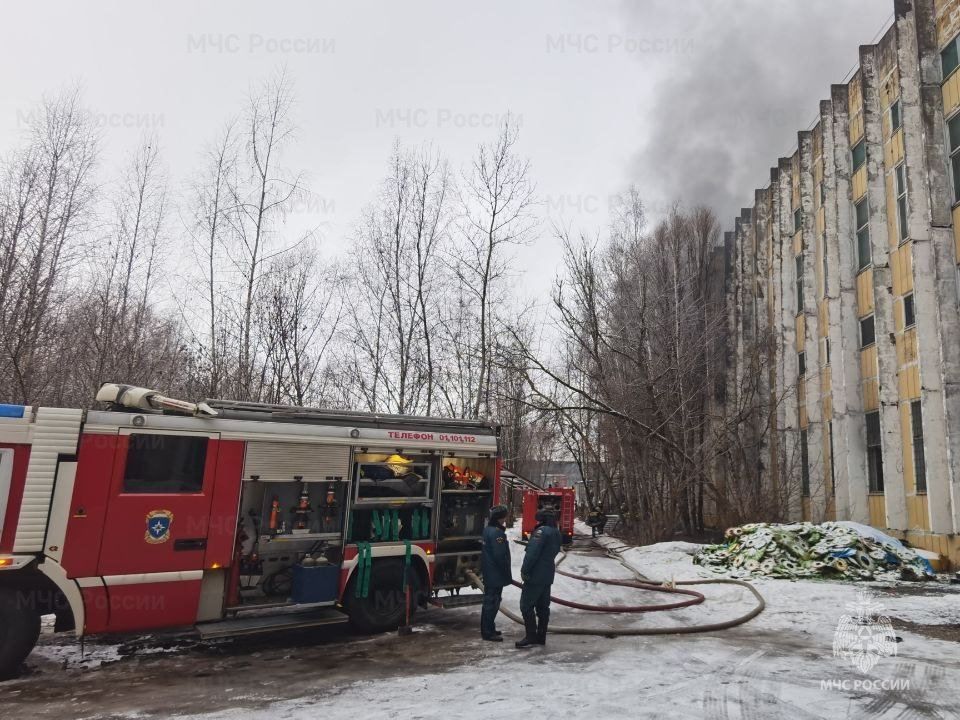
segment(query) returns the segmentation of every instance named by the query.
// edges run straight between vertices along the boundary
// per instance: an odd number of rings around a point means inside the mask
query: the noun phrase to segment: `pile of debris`
[[[935,579],[936,575],[929,561],[895,539],[870,527],[850,522],[829,522],[821,524],[804,522],[788,524],[753,523],[727,529],[724,543],[705,546],[694,558],[695,563],[739,577],[762,575],[779,578],[837,577],[854,580]]]

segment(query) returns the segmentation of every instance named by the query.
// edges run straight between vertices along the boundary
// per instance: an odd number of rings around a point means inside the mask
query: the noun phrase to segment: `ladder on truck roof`
[[[339,425],[384,426],[424,426],[461,432],[470,431],[493,435],[498,435],[498,426],[479,420],[375,413],[361,411],[335,410],[289,405],[218,399],[205,399],[205,404],[217,411],[219,417],[230,419],[245,419],[265,421],[313,423]]]

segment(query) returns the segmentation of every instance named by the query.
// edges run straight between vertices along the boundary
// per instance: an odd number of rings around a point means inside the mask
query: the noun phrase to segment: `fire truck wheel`
[[[369,591],[365,598],[355,598],[355,587],[353,580],[347,591],[350,598],[349,609],[350,622],[354,629],[364,633],[374,633],[394,630],[405,621],[406,609],[406,595],[402,589],[404,564],[402,560],[377,560],[372,565],[370,578]],[[414,616],[420,591],[418,572],[411,566],[409,573],[410,618]]]
[[[40,618],[37,612],[18,601],[17,593],[0,590],[0,680],[10,679],[18,674],[24,661],[35,645],[40,633]]]

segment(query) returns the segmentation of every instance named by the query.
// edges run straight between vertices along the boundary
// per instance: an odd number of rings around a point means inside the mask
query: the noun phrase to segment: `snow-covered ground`
[[[547,647],[516,651],[512,641],[522,635],[520,627],[501,615],[499,622],[507,643],[481,643],[477,629],[478,608],[426,611],[418,617],[419,632],[409,637],[345,638],[312,654],[306,650],[257,652],[230,662],[178,654],[121,660],[98,669],[80,669],[77,686],[87,685],[100,673],[99,685],[131,676],[131,683],[174,685],[178,668],[206,676],[223,674],[204,689],[191,688],[186,677],[178,699],[173,688],[167,706],[155,694],[138,704],[135,690],[111,703],[106,714],[95,701],[73,714],[48,702],[31,707],[28,696],[38,681],[56,679],[56,669],[44,670],[34,679],[0,684],[0,716],[4,716],[4,686],[17,694],[14,709],[20,717],[174,717],[204,720],[403,718],[537,718],[563,716],[601,718],[861,718],[960,717],[960,632],[948,640],[928,637],[960,621],[960,588],[944,584],[867,585],[824,581],[789,581],[760,578],[754,582],[768,606],[758,618],[733,629],[703,634],[621,637],[550,635]],[[755,602],[743,587],[709,585],[699,588],[708,598],[703,604],[672,611],[627,616],[599,614],[553,606],[553,625],[584,627],[666,627],[714,622],[742,615]],[[604,544],[622,549],[624,558],[649,578],[666,581],[718,577],[691,562],[698,545],[667,543],[640,548],[622,548],[617,541],[604,538]],[[661,603],[676,598],[629,588],[593,584],[558,576],[553,595],[599,604]],[[631,578],[628,568],[599,553],[571,552],[561,567],[572,572],[603,577]],[[908,630],[892,619],[897,643],[885,641],[886,620],[876,618],[867,626],[849,623],[867,605],[872,614],[916,623]],[[516,610],[520,591],[506,590],[504,604]],[[859,647],[866,673],[856,668],[849,654]],[[524,548],[513,543],[514,565],[519,568]],[[70,665],[69,648],[53,654]],[[839,627],[840,648],[849,656],[834,656]],[[190,692],[200,692],[205,700],[189,701]],[[95,650],[112,660],[108,645]]]

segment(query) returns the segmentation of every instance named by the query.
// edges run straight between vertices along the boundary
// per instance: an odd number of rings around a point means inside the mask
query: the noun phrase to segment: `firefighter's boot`
[[[515,648],[527,648],[538,644],[537,639],[537,624],[534,614],[530,611],[529,616],[524,613],[525,637],[515,643]]]
[[[547,618],[538,623],[536,634],[536,644],[542,646],[546,644],[546,639],[548,622]]]

